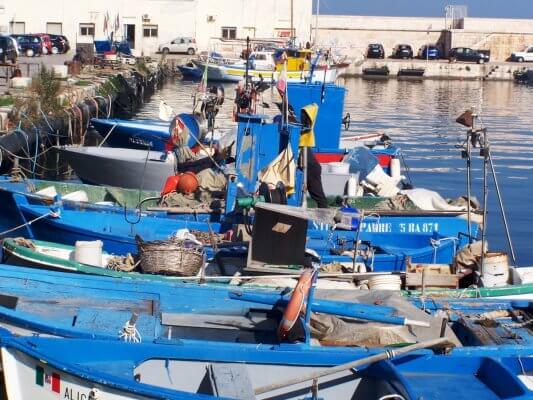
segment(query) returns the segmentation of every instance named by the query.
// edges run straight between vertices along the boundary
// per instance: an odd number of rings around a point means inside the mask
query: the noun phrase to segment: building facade
[[[155,52],[159,44],[183,36],[195,37],[200,50],[207,49],[212,38],[238,39],[253,38],[270,38],[289,37],[291,33],[291,2],[293,11],[292,24],[297,41],[303,43],[309,40],[312,20],[312,0],[127,0],[49,0],[45,2],[38,0],[0,0],[0,31],[5,34],[14,33],[45,33],[62,34],[68,37],[71,43],[86,43],[105,38],[113,34],[115,38],[128,40],[136,55],[149,55]]]

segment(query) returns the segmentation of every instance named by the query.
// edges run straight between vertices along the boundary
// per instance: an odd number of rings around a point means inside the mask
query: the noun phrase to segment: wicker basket
[[[202,266],[204,258],[202,250],[195,247],[186,247],[183,241],[179,241],[174,239],[167,240],[144,242],[137,234],[136,239],[139,251],[141,269],[144,273],[157,274],[180,276],[193,276],[197,274]]]

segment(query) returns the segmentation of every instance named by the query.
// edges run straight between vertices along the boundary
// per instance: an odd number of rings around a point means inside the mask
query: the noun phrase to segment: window
[[[25,22],[12,22],[10,23],[11,29],[11,33],[14,34],[25,34]]]
[[[62,33],[62,23],[51,22],[47,22],[49,23],[46,23],[46,33],[50,34],[61,35]]]
[[[531,47],[526,51],[529,53],[533,53],[533,47]]]
[[[237,35],[236,36],[237,30],[237,28],[235,27],[222,27],[222,35],[221,35],[223,39],[236,39]]]
[[[154,37],[154,38],[158,37],[158,25],[143,25],[143,36],[146,37]]]
[[[80,36],[94,36],[95,32],[95,25],[91,23],[80,23],[79,28],[80,26]]]

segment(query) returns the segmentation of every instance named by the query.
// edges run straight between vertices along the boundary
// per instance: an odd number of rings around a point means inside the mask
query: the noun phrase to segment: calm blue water
[[[352,79],[341,82],[347,89],[345,111],[350,113],[352,121],[350,131],[359,134],[378,131],[387,133],[403,151],[415,186],[439,191],[444,197],[457,197],[466,193],[466,167],[459,150],[455,146],[465,139],[465,129],[455,122],[456,117],[469,107],[473,107],[480,114],[488,131],[492,152],[519,265],[533,265],[533,247],[530,243],[530,237],[533,233],[533,120],[533,87],[517,85],[511,82],[429,81],[417,82],[395,81],[369,81],[358,79]],[[157,117],[160,96],[179,112],[190,112],[195,83],[170,83],[147,104],[141,112],[142,117]],[[489,246],[493,250],[507,250],[507,243],[505,238],[494,185],[489,178],[488,227]],[[477,156],[473,162],[473,192],[482,201],[482,160]],[[222,126],[230,126],[232,99],[225,103],[217,122]],[[227,86],[226,97],[233,97],[232,86]],[[270,97],[270,90],[265,93],[266,102]],[[274,111],[266,109],[267,114]]]

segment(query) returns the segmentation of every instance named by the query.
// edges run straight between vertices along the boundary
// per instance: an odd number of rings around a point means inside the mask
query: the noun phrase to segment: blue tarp
[[[344,161],[350,164],[349,172],[353,174],[359,172],[359,180],[365,179],[368,174],[379,164],[377,157],[366,147],[362,146],[351,149]]]

